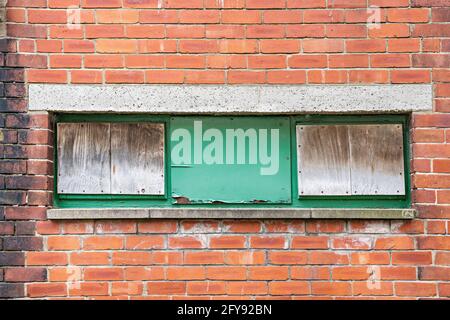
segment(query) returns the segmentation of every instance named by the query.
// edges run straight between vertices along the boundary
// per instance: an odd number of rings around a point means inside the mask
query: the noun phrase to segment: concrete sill
[[[48,219],[61,220],[65,219],[69,220],[90,219],[413,219],[416,215],[416,210],[412,209],[332,209],[276,208],[260,208],[256,209],[252,208],[83,208],[81,209],[49,209],[47,212]]]

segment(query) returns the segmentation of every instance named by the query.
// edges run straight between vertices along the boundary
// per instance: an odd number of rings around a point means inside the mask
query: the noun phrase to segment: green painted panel
[[[173,117],[170,123],[171,166],[172,196],[177,204],[203,203],[291,203],[291,182],[290,119],[286,117]]]

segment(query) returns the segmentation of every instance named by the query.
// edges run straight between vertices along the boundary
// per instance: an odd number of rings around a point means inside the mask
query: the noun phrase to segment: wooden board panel
[[[405,195],[403,145],[402,126],[399,124],[385,124],[381,125],[349,125],[350,139],[352,194],[357,195]]]
[[[165,188],[164,179],[164,124],[158,123],[111,123],[111,188],[112,194],[127,194],[164,195]]]
[[[344,125],[328,125],[324,126],[316,125],[297,125],[296,129],[297,135],[298,175],[299,196],[324,195],[350,195],[351,189],[350,171],[348,133],[348,128]]]
[[[110,193],[110,125],[107,123],[58,123],[57,131],[58,147],[58,182],[57,187],[58,193],[65,194],[106,194]]]

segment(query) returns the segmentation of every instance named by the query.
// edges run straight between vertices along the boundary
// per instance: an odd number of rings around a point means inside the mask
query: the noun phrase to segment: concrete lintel
[[[428,84],[382,85],[69,85],[47,84],[29,84],[29,110],[34,111],[65,112],[114,112],[171,114],[281,114],[304,113],[399,113],[428,111],[432,110],[432,86]]]
[[[56,220],[107,219],[145,219],[149,218],[156,219],[413,219],[417,212],[413,209],[312,209],[296,208],[292,209],[282,208],[261,208],[257,209],[225,208],[131,208],[120,208],[114,209],[96,208],[88,209],[85,208],[81,209],[49,209],[47,212],[47,218]]]

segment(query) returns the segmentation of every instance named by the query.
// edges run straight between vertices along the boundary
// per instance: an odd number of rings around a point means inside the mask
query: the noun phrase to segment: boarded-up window
[[[164,195],[165,186],[164,181],[164,124],[158,123],[58,123],[57,133],[58,173],[57,191],[62,194],[111,194],[134,195],[138,194],[153,195]]]
[[[297,125],[296,131],[297,135],[298,175],[299,196],[335,195],[339,196],[352,195],[405,195],[404,159],[402,126],[398,124],[362,125]]]

